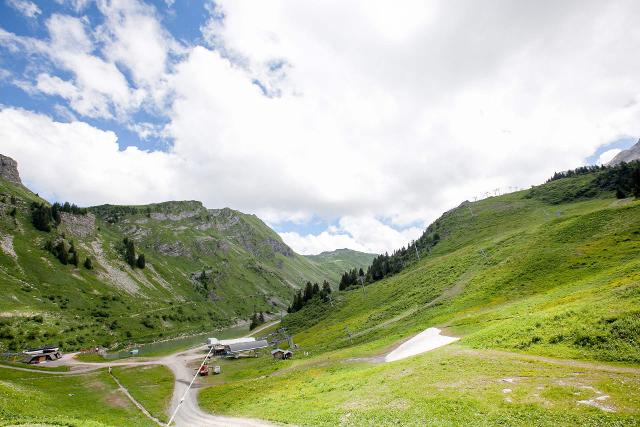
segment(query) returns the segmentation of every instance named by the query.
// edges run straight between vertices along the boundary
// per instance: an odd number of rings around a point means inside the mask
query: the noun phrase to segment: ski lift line
[[[168,422],[166,426],[170,426],[178,412],[188,393],[193,384],[198,376],[200,371],[211,354],[214,348],[213,346],[212,346],[200,365],[186,390]]]

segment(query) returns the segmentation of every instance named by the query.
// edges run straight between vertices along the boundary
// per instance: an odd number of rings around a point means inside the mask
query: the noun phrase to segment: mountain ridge
[[[47,212],[51,205],[22,185],[0,176],[0,291],[6,296],[0,304],[0,351],[14,351],[28,346],[55,342],[67,350],[98,345],[111,346],[212,329],[246,321],[254,311],[262,311],[273,316],[286,309],[295,290],[309,281],[321,283],[326,279],[336,286],[338,273],[293,251],[278,234],[257,217],[228,208],[208,209],[199,201],[173,201],[141,205],[120,205],[104,204],[83,209],[69,206],[56,208],[59,220],[49,219],[50,231],[40,231],[33,226],[34,212]],[[130,242],[137,258],[143,253],[143,269],[125,260],[125,241]]]

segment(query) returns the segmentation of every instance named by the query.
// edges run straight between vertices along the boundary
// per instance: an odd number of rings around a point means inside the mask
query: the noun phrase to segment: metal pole
[[[201,364],[190,383],[181,399],[169,420],[166,426],[170,426],[174,419],[177,413],[185,399],[192,385],[199,374],[200,371],[209,357],[214,348],[212,345],[207,355],[203,360]]]

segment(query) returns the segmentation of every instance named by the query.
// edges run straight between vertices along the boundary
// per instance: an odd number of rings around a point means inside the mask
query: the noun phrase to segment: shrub
[[[146,264],[145,256],[144,254],[140,254],[137,259],[136,264],[138,268],[144,269]]]
[[[124,256],[125,260],[132,268],[136,267],[137,260],[136,255],[134,241],[128,238],[126,236],[123,240],[124,252]]]
[[[32,222],[35,228],[41,231],[49,232],[52,229],[50,224],[52,219],[51,208],[42,203],[38,204],[33,203],[32,208]]]
[[[84,266],[87,270],[91,270],[93,267],[91,258],[87,257],[84,262],[83,264]]]

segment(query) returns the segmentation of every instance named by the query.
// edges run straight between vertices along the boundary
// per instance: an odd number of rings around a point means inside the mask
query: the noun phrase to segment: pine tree
[[[257,314],[254,312],[252,317],[251,320],[249,328],[251,330],[255,329],[258,325],[258,321]]]
[[[33,204],[32,207],[32,222],[35,228],[41,231],[49,232],[51,229],[50,223],[51,221],[51,209],[47,206],[43,204]]]
[[[304,291],[302,300],[302,304],[306,303],[309,300],[313,297],[313,286],[311,282],[307,282]]]
[[[265,322],[265,320],[263,312],[260,312],[259,315],[259,320],[261,324]]]
[[[325,295],[327,295],[331,293],[331,291],[332,293],[331,286],[326,280],[323,282],[322,289],[322,293]]]
[[[61,222],[61,217],[60,213],[61,205],[57,202],[56,202],[52,205],[51,209],[52,217],[56,225],[59,225]]]
[[[320,293],[320,288],[318,284],[319,283],[314,283],[312,290],[312,296],[316,295]]]
[[[71,254],[71,256],[70,263],[77,267],[78,267],[79,263],[79,257],[77,251],[74,250]]]
[[[138,257],[136,263],[137,267],[141,269],[144,269],[146,264],[145,255],[141,253]]]
[[[66,245],[64,241],[60,241],[56,247],[55,249],[57,254],[57,256],[60,261],[65,266],[68,262],[69,254],[68,256],[68,251]]]
[[[84,266],[87,270],[91,270],[93,267],[91,258],[87,257],[84,262],[83,264]]]
[[[137,260],[135,250],[135,246],[133,240],[126,237],[123,240],[125,261],[133,268],[135,268]]]
[[[632,173],[631,178],[632,182],[631,182],[633,194],[635,198],[640,198],[640,164],[636,164],[636,166],[633,172]]]

